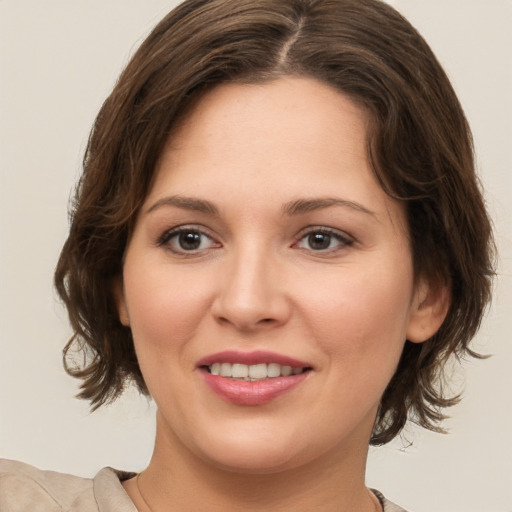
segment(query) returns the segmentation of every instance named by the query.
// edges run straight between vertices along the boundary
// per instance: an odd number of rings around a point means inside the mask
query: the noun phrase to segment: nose
[[[226,260],[224,270],[219,277],[218,291],[212,306],[212,311],[215,318],[219,323],[232,326],[241,331],[251,331],[275,327],[286,323],[291,313],[291,304],[287,297],[285,284],[282,271],[273,257],[265,252],[258,252],[254,250],[245,252]]]

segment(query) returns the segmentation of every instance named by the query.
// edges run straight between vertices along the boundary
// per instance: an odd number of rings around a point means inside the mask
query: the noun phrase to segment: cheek
[[[348,360],[361,363],[358,367],[358,371],[385,365],[392,371],[398,362],[405,340],[409,316],[412,293],[412,278],[409,273],[388,268],[384,270],[377,266],[373,269],[368,267],[365,272],[358,272],[354,269],[340,273],[339,278],[327,280],[322,286],[310,287],[302,306],[303,315],[307,317],[312,336],[321,347],[330,354],[331,364],[346,364]]]
[[[186,272],[174,272],[172,268],[166,265],[155,267],[147,266],[153,270],[140,271],[140,266],[132,272],[128,263],[125,267],[125,292],[132,331],[138,353],[144,352],[144,348],[149,346],[158,351],[155,355],[161,357],[164,352],[177,349],[193,336],[210,304],[209,292],[206,286],[198,286],[196,281],[192,282],[186,278]]]

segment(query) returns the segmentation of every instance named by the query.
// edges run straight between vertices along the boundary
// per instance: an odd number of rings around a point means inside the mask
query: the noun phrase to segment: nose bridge
[[[269,249],[267,244],[262,244],[253,239],[240,244],[232,251],[227,259],[216,300],[215,315],[222,321],[231,323],[240,329],[250,329],[265,325],[274,325],[284,322],[288,316],[288,308],[286,298],[279,279],[279,265],[276,255]]]

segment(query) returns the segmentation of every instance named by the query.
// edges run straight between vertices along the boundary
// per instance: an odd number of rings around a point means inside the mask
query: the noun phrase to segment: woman
[[[223,1],[186,1],[159,24],[134,56],[99,114],[89,143],[70,233],[56,271],[56,287],[67,306],[75,335],[66,349],[82,344],[94,357],[82,368],[67,367],[70,373],[83,379],[82,396],[97,407],[115,398],[130,379],[158,405],[156,448],[149,467],[137,476],[102,471],[94,482],[46,473],[4,462],[6,484],[0,495],[13,508],[56,501],[75,510],[90,510],[95,502],[100,510],[270,510],[401,510],[363,485],[368,444],[385,444],[400,432],[409,417],[427,428],[438,430],[443,408],[456,402],[439,388],[439,375],[449,355],[472,354],[468,346],[489,299],[492,249],[491,230],[475,176],[469,130],[451,85],[426,44],[408,23],[384,3],[369,1]]]

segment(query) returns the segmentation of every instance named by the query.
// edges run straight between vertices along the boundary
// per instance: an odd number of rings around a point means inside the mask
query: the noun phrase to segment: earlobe
[[[120,322],[123,326],[130,327],[130,321],[127,307],[124,292],[124,284],[122,278],[118,278],[114,284],[114,292],[115,300]]]
[[[407,339],[414,343],[421,343],[429,339],[438,331],[445,319],[451,303],[451,286],[447,283],[439,283],[433,284],[421,279],[417,286],[413,303],[407,331]]]

